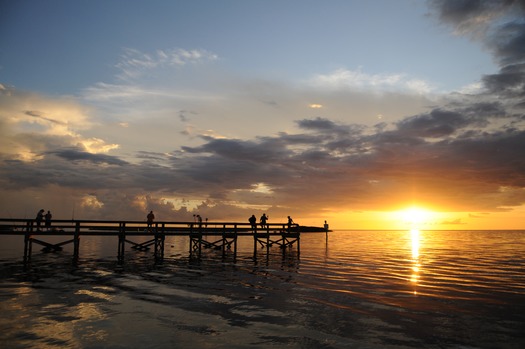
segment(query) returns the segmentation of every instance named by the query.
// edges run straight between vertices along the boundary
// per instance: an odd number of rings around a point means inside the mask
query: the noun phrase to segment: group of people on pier
[[[38,211],[35,221],[38,232],[41,231],[41,226],[43,221],[45,221],[45,226],[46,230],[51,230],[51,225],[52,215],[49,209],[46,214],[44,208]],[[155,216],[152,210],[146,215],[147,228],[150,229],[152,228]],[[269,218],[264,212],[259,220],[260,222],[261,229],[264,229],[268,227],[267,222]],[[257,219],[255,215],[252,215],[248,220],[251,225],[252,230],[257,231]],[[202,224],[202,220],[201,216],[197,214],[198,215],[194,215],[194,219],[200,224]],[[294,224],[293,219],[288,215],[288,229],[290,229],[291,225]],[[206,217],[206,224],[208,220]],[[326,220],[325,225],[326,227]]]
[[[48,210],[44,215],[45,210],[41,209],[37,214],[36,219],[35,218],[36,223],[37,231],[41,231],[41,225],[44,220],[45,222],[45,227],[48,232],[51,228],[52,213]]]
[[[260,218],[260,223],[261,229],[264,229],[268,227],[267,222],[269,218],[264,212],[263,214]],[[255,232],[257,229],[257,218],[253,214],[248,220],[251,225],[252,230]],[[288,229],[290,230],[291,225],[294,224],[293,220],[290,215],[289,217],[288,215]]]

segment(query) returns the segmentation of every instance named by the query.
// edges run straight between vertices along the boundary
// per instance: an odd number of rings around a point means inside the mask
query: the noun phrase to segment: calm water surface
[[[188,258],[189,241],[186,237],[167,238],[164,263],[156,265],[151,252],[137,252],[127,248],[124,264],[119,265],[116,260],[117,249],[116,238],[87,237],[82,239],[79,265],[73,265],[70,246],[60,253],[41,253],[35,245],[31,264],[25,267],[21,262],[23,251],[23,238],[0,236],[0,348],[501,348],[525,348],[525,231],[339,231],[331,233],[327,242],[324,234],[302,234],[300,255],[296,249],[284,253],[277,248],[259,250],[255,260],[253,253],[253,240],[240,237],[236,259],[230,252],[224,259],[219,251],[206,250],[200,260]]]

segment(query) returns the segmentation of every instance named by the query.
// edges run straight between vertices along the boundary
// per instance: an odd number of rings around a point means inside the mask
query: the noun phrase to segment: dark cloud
[[[500,64],[503,66],[511,65],[523,62],[525,58],[525,21],[524,23],[525,12],[522,12],[522,18],[504,24],[497,28],[493,34],[488,38],[490,47],[494,49],[496,57],[500,59]]]
[[[518,15],[522,14],[525,7],[525,3],[521,0],[429,0],[430,5],[437,13],[440,20],[451,25],[461,32],[470,32],[483,29],[492,24],[496,18],[500,17],[510,12]]]
[[[156,161],[165,161],[167,157],[165,153],[154,152],[148,151],[141,151],[137,152],[136,156],[138,159]]]
[[[75,149],[62,149],[48,152],[48,154],[53,154],[66,160],[73,161],[87,161],[96,164],[103,164],[120,166],[128,164],[127,162],[113,156],[102,154],[95,154]]]
[[[55,119],[50,118],[45,116],[45,114],[37,111],[26,111],[25,114],[29,116],[51,122],[52,123],[62,125],[66,125],[66,123]]]
[[[469,120],[459,112],[436,109],[427,114],[407,118],[397,123],[398,130],[402,133],[410,137],[421,137],[438,138],[451,135],[459,128],[462,128],[470,124]]]
[[[332,121],[324,118],[318,117],[314,119],[304,119],[297,122],[297,123],[301,128],[314,130],[318,131],[329,132],[337,131],[338,127],[335,122]]]
[[[190,116],[188,115],[198,115],[198,113],[194,111],[188,110],[180,110],[179,113],[179,118],[182,122],[186,122],[190,121]]]
[[[467,34],[473,34],[475,38],[482,41],[488,49],[492,51],[493,55],[498,61],[501,69],[498,73],[485,76],[482,80],[490,93],[507,98],[523,98],[525,94],[525,1],[519,0],[431,0],[431,5],[441,20],[451,25],[462,33]],[[521,101],[514,101],[514,105],[520,105]]]
[[[282,156],[282,145],[275,141],[264,141],[260,142],[248,141],[244,141],[232,139],[212,139],[203,145],[198,147],[181,147],[185,152],[192,153],[204,153],[215,154],[226,159],[233,159],[243,161],[261,163],[272,161]]]
[[[520,100],[516,101],[516,106],[522,103],[522,99],[525,95],[525,64],[519,64],[515,65],[510,65],[503,68],[498,73],[484,76],[482,80],[490,93],[507,98],[520,98]]]
[[[133,196],[142,193],[156,193],[156,197],[198,198],[207,203],[203,208],[212,216],[227,206],[230,212],[247,213],[244,208],[229,204],[241,197],[245,205],[267,204],[273,206],[268,212],[294,214],[294,209],[311,212],[332,208],[386,209],[388,201],[397,202],[415,197],[451,208],[472,211],[503,209],[525,203],[525,161],[521,155],[525,145],[525,130],[497,128],[491,131],[463,133],[461,137],[451,137],[453,133],[480,123],[472,117],[476,110],[488,111],[480,118],[486,122],[491,114],[497,120],[502,108],[496,104],[474,104],[451,110],[436,109],[426,114],[408,118],[388,130],[367,129],[316,119],[299,121],[305,125],[315,126],[308,132],[295,135],[284,133],[275,136],[249,140],[208,139],[199,147],[184,147],[182,151],[163,158],[159,153],[142,152],[143,163],[132,164],[113,156],[86,153],[77,149],[64,149],[45,152],[45,157],[33,162],[5,161],[1,169],[4,188],[19,188],[56,186],[96,191],[98,199],[115,209],[124,209],[125,202],[133,202]],[[271,190],[267,193],[253,192],[256,183],[263,183]],[[118,201],[111,197],[112,190],[124,195]],[[346,132],[334,133],[331,129],[345,129]],[[444,125],[450,129],[445,132],[438,129]],[[156,200],[150,194],[150,207]],[[357,129],[361,132],[347,132]]]

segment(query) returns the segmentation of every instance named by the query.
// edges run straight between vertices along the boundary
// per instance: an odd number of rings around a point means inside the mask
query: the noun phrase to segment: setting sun
[[[406,228],[409,229],[420,229],[420,228],[433,226],[437,227],[442,220],[442,214],[428,209],[421,206],[417,206],[413,205],[400,210],[390,212],[389,216],[392,222],[394,223],[402,229]]]
[[[413,224],[420,224],[427,223],[432,217],[432,212],[425,209],[420,208],[416,207],[410,207],[400,212],[401,215],[403,220],[408,223]]]

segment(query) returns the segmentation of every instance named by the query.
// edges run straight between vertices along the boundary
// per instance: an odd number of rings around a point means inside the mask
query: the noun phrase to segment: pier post
[[[297,237],[297,254],[299,257],[300,253],[300,231],[299,231],[296,233],[298,234]],[[299,226],[298,229],[299,230]]]
[[[164,257],[165,238],[164,229],[165,227],[164,222],[161,227],[161,231],[159,233],[158,228],[158,224],[156,224],[155,233],[155,248],[154,253],[156,262],[157,261],[162,261]]]
[[[118,248],[118,260],[119,262],[123,262],[124,258],[125,246],[125,242],[126,238],[125,233],[125,223],[120,221],[119,225],[119,229]]]
[[[258,244],[257,232],[255,229],[253,232],[254,249],[254,259],[257,259],[257,242]]]
[[[223,224],[222,235],[221,247],[222,251],[222,258],[224,258],[226,253],[226,246],[228,242],[227,236],[226,225],[227,224]]]
[[[79,254],[80,236],[80,222],[76,222],[73,242],[74,246],[74,254],[73,258],[74,262],[77,262],[79,258]]]
[[[29,220],[26,224],[26,231],[24,239],[24,263],[25,263],[29,262],[31,258],[32,248],[32,238],[33,222]]]
[[[237,224],[235,224],[234,229],[234,258],[236,258],[237,252],[237,241],[238,235]]]
[[[269,224],[266,224],[266,250],[267,254],[269,254],[270,246],[270,231]]]

